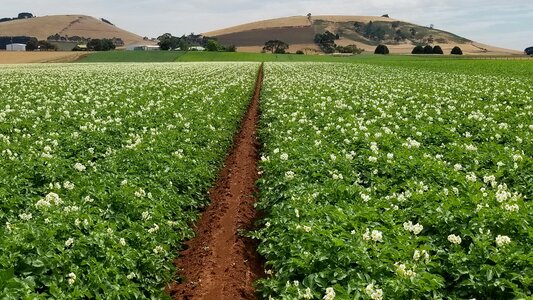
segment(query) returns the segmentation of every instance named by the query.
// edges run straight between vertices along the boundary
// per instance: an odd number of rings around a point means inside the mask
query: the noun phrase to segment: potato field
[[[533,192],[533,78],[510,74],[461,72],[443,63],[439,69],[352,63],[265,62],[257,133],[259,140],[257,209],[261,216],[253,228],[235,233],[255,239],[257,254],[264,258],[264,273],[255,285],[258,299],[524,299],[533,297],[533,215],[531,199]],[[170,282],[184,280],[173,262],[195,234],[194,225],[202,209],[209,204],[208,192],[219,174],[254,92],[259,63],[210,63],[81,64],[7,65],[0,68],[0,299],[160,299],[170,297],[164,289]]]

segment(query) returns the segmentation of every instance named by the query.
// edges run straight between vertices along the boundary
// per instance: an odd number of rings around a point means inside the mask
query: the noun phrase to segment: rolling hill
[[[354,44],[368,52],[373,52],[376,46],[381,43],[386,44],[392,53],[401,54],[410,54],[415,44],[425,44],[440,45],[447,54],[456,45],[462,48],[464,54],[480,55],[484,54],[493,55],[510,55],[521,54],[520,51],[500,48],[475,42],[446,31],[418,25],[387,17],[355,16],[295,16],[290,17],[259,21],[204,33],[205,36],[217,38],[223,45],[235,45],[240,52],[260,52],[266,41],[275,39],[283,41],[290,45],[289,52],[301,50],[307,53],[313,52],[320,53],[321,51],[318,45],[314,43],[315,34],[322,34],[328,30],[339,37],[335,42],[339,47]]]
[[[147,43],[142,37],[133,33],[129,32],[90,16],[80,15],[55,15],[51,16],[47,16],[16,20],[0,23],[0,36],[30,36],[38,38],[40,40],[46,40],[49,36],[57,34],[64,36],[78,36],[86,38],[120,38],[124,41],[125,45],[140,43]]]

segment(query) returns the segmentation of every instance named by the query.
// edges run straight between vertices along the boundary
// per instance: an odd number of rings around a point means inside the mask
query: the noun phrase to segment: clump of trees
[[[92,39],[87,43],[87,47],[89,51],[107,51],[114,50],[116,47],[111,39]]]
[[[189,35],[183,35],[180,37],[174,36],[169,33],[165,33],[157,38],[161,50],[172,50],[179,49],[183,51],[188,51],[191,47],[196,46],[200,46],[204,48],[209,51],[216,51],[235,52],[237,48],[233,45],[225,46],[219,43],[216,38],[207,37],[202,35],[197,35],[193,33]]]
[[[263,51],[268,51],[272,53],[281,54],[285,54],[287,49],[290,48],[288,44],[282,41],[278,40],[270,40],[265,43],[265,44],[263,48]]]
[[[236,52],[236,48],[235,45],[231,45],[226,47],[222,45],[215,39],[211,39],[207,41],[205,48],[207,51],[216,52]]]
[[[37,50],[46,51],[57,51],[57,46],[52,44],[45,40],[38,41],[35,37],[31,39],[26,44],[26,51],[33,51]]]
[[[387,46],[382,44],[381,44],[377,46],[374,52],[374,54],[388,55],[389,54],[389,50]]]
[[[320,34],[316,34],[314,38],[314,41],[320,48],[324,53],[334,53],[336,49],[337,45],[336,47],[335,41],[339,39],[340,38],[338,34],[334,34],[329,31],[324,32],[326,33]]]
[[[421,45],[418,45],[414,47],[411,53],[414,54],[444,54],[442,48],[438,45],[437,45],[433,47],[430,45],[426,45],[425,47]]]
[[[315,34],[314,41],[324,53],[328,53],[329,54],[337,52],[340,53],[347,53],[358,54],[362,53],[365,49],[358,48],[355,44],[344,46],[340,46],[336,45],[335,41],[341,38],[340,37],[339,33],[335,34],[329,31],[327,31],[322,34]]]
[[[359,26],[356,26],[356,30],[365,37],[371,40],[377,41],[381,41],[385,39],[385,35],[387,34],[388,29],[386,25],[379,23],[375,23],[371,21],[370,22],[366,24],[362,24],[362,26],[359,22]]]
[[[176,37],[169,33],[165,33],[157,38],[159,40],[158,44],[161,50],[172,50],[177,48],[181,45],[180,44],[181,39],[178,37]],[[188,45],[186,48],[188,49]]]
[[[77,43],[85,44],[87,43],[92,39],[81,36],[62,36],[58,33],[55,34],[47,37],[47,41],[59,42],[62,41],[79,42]],[[125,44],[123,40],[121,38],[113,37],[111,40],[113,44],[117,47],[124,46]]]
[[[456,46],[451,50],[451,54],[454,55],[463,55],[462,49],[460,47]]]
[[[11,18],[8,17],[0,18],[0,22],[6,22],[14,20],[25,19],[32,18],[36,17],[31,13],[27,12],[20,12],[17,17]]]

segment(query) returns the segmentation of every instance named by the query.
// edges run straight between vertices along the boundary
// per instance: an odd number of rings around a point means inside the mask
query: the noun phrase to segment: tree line
[[[161,50],[174,50],[178,49],[182,51],[188,51],[191,47],[198,46],[205,48],[207,51],[220,52],[235,52],[236,48],[235,45],[221,45],[216,38],[208,37],[201,35],[196,35],[192,33],[189,35],[184,35],[180,37],[174,36],[170,33],[166,33],[156,38],[159,40],[158,44]]]

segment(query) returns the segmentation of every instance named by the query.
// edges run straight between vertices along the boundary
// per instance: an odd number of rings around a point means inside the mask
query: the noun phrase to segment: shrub
[[[460,47],[456,46],[451,50],[451,54],[454,55],[463,55],[463,53]]]
[[[377,46],[375,50],[374,54],[380,54],[385,55],[389,54],[389,50],[387,46],[381,44]]]
[[[337,46],[336,49],[339,53],[345,53],[360,54],[365,50],[360,48],[359,48],[354,44],[350,44],[352,45],[342,46]]]
[[[433,54],[433,47],[430,45],[426,45],[424,48],[424,54]]]
[[[226,52],[236,52],[236,46],[234,45],[230,45],[226,47]]]
[[[302,50],[298,50],[297,49],[296,54],[301,55],[305,54],[304,53]]]
[[[414,47],[411,53],[414,54],[424,54],[424,47],[420,45],[416,45],[418,46]]]
[[[533,47],[530,47],[526,48],[524,52],[528,55],[533,55]]]
[[[442,48],[438,45],[434,47],[433,50],[433,54],[439,54],[441,55],[445,53],[443,52]]]

